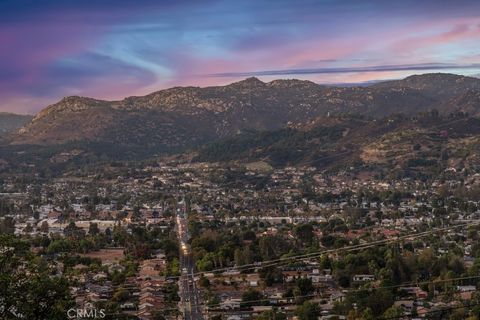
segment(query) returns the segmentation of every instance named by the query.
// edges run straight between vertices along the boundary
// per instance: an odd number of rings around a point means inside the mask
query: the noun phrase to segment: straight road
[[[185,320],[204,320],[201,305],[201,295],[194,278],[195,270],[195,264],[190,247],[188,243],[189,238],[187,221],[184,206],[180,206],[178,210],[176,219],[178,239],[180,244],[180,260],[181,276],[179,282],[179,290],[181,301],[182,310]]]

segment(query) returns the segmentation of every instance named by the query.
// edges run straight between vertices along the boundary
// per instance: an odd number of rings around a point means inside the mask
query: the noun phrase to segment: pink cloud
[[[480,39],[480,31],[478,27],[465,24],[461,24],[454,27],[447,31],[431,35],[409,37],[400,41],[395,42],[391,48],[394,51],[411,53],[419,49],[430,48],[440,45],[458,42],[465,40],[474,41]]]

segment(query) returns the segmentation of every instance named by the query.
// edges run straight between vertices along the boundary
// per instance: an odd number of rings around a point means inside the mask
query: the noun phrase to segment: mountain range
[[[194,151],[196,160],[217,161],[269,159],[273,164],[307,163],[345,153],[356,150],[370,160],[367,144],[385,139],[388,134],[401,135],[401,131],[426,132],[434,137],[438,134],[437,129],[452,119],[462,119],[472,129],[461,136],[476,134],[477,123],[476,119],[480,114],[480,79],[450,74],[439,74],[413,75],[404,79],[377,83],[368,86],[338,87],[319,85],[309,81],[293,80],[276,80],[266,83],[256,78],[250,78],[224,86],[208,87],[177,87],[159,91],[145,96],[129,97],[119,101],[107,101],[75,96],[67,97],[56,103],[45,108],[15,133],[9,135],[3,146],[3,150],[14,150],[18,154],[31,150],[56,150],[48,156],[66,149],[75,149],[74,154],[86,154],[90,151],[120,158],[125,154],[131,158]],[[450,133],[455,134],[458,127]]]
[[[112,143],[124,145],[142,145],[162,151],[178,150],[186,147],[197,146],[222,138],[231,136],[246,129],[265,130],[276,130],[294,123],[302,123],[320,116],[347,114],[357,114],[378,118],[394,113],[412,114],[433,109],[446,113],[465,111],[473,115],[478,115],[480,98],[480,79],[449,74],[427,74],[406,78],[402,80],[385,82],[363,87],[333,87],[319,85],[309,81],[291,80],[277,80],[265,83],[254,77],[224,86],[200,88],[196,87],[177,87],[159,91],[140,97],[129,97],[119,101],[107,101],[75,96],[65,98],[41,111],[9,141],[14,144],[55,144],[76,141],[90,141]]]

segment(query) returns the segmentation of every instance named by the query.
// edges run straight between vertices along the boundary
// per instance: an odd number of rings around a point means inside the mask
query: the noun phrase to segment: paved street
[[[203,319],[200,290],[198,289],[194,278],[195,268],[195,264],[188,241],[189,237],[186,215],[184,208],[182,206],[177,213],[177,217],[176,221],[177,227],[178,237],[180,245],[180,260],[181,276],[179,282],[179,292],[181,300],[181,305],[182,311],[185,320],[194,320]]]

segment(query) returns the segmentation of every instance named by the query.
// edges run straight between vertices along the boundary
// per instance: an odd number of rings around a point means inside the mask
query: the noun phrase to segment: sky
[[[144,94],[174,86],[199,86],[224,85],[253,75],[265,81],[281,78],[296,78],[327,84],[364,82],[405,77],[409,75],[433,72],[448,72],[480,77],[480,0],[411,0],[395,1],[373,0],[294,0],[191,1],[173,0],[0,0],[0,111],[33,114],[66,96],[77,95],[109,100]]]

